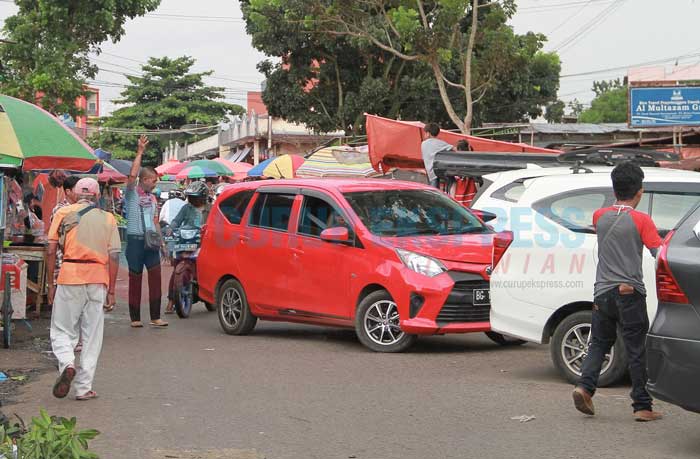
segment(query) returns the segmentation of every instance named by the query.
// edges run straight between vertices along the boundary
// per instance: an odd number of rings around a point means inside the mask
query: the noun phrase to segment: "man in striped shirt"
[[[155,327],[166,327],[168,323],[160,319],[161,301],[161,269],[160,250],[147,248],[145,242],[146,231],[152,230],[160,233],[156,198],[152,193],[158,179],[158,175],[154,168],[148,167],[141,168],[142,156],[149,142],[146,136],[141,136],[138,142],[137,152],[128,178],[125,196],[125,203],[127,210],[127,242],[126,255],[129,271],[129,309],[132,327],[137,328],[143,327],[140,316],[141,312],[141,292],[143,268],[146,267],[148,275],[150,315],[150,324]]]

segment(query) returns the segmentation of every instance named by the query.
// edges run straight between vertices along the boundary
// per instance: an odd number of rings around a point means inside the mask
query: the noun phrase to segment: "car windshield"
[[[486,226],[465,208],[451,199],[436,191],[422,190],[374,190],[362,192],[349,192],[344,194],[345,198],[370,232],[379,236],[395,236],[400,237],[422,235],[453,235],[473,233],[482,233],[491,231]]]

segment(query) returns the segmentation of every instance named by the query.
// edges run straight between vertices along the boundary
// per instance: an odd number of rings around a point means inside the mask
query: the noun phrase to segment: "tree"
[[[85,81],[96,76],[98,68],[89,61],[88,53],[99,53],[101,43],[107,40],[117,42],[124,33],[124,25],[128,19],[143,15],[157,8],[161,0],[125,0],[121,1],[105,0],[15,0],[20,11],[5,20],[4,30],[6,38],[15,43],[10,46],[0,46],[0,60],[3,64],[0,77],[0,91],[33,102],[40,93],[43,107],[55,114],[68,113],[72,115],[79,114],[74,102],[77,97],[84,94]]]
[[[558,100],[547,106],[546,111],[544,116],[546,120],[550,123],[561,123],[563,119],[564,115],[565,107],[566,107],[564,101]]]
[[[427,119],[449,124],[449,119],[439,105],[431,103],[437,92],[428,67],[419,63],[408,63],[370,44],[361,44],[349,38],[316,33],[298,25],[310,13],[309,2],[286,0],[282,4],[274,1],[240,2],[254,46],[268,55],[278,57],[280,62],[262,61],[257,68],[268,77],[262,98],[271,115],[302,123],[316,131],[343,130],[357,134],[363,130],[365,112],[406,119]]]
[[[241,106],[229,104],[221,101],[223,88],[206,86],[202,78],[213,72],[189,73],[195,59],[185,56],[173,59],[166,57],[149,59],[147,64],[142,66],[143,76],[128,76],[130,83],[121,94],[122,98],[114,103],[127,106],[117,110],[109,117],[102,119],[100,125],[106,129],[90,138],[91,145],[103,148],[122,158],[130,158],[134,155],[138,137],[134,132],[118,133],[117,129],[142,130],[176,129],[189,124],[197,124],[205,126],[213,126],[226,119],[227,115],[236,115],[245,112]],[[152,136],[149,149],[144,156],[144,163],[153,165],[159,162],[159,153],[165,149],[169,141],[182,141],[188,138],[189,134],[182,132],[170,134],[165,138],[161,136]]]
[[[541,106],[556,99],[560,65],[556,55],[540,52],[545,37],[536,34],[516,35],[506,22],[514,10],[514,0],[488,3],[476,1],[396,1],[370,0],[359,3],[346,0],[240,0],[248,32],[253,38],[253,46],[271,56],[281,57],[282,63],[276,66],[268,62],[261,65],[269,80],[263,97],[272,114],[304,122],[314,127],[324,120],[324,127],[356,126],[364,111],[391,117],[399,117],[453,123],[464,131],[471,127],[472,121],[520,119],[541,114]]]
[[[584,110],[584,106],[578,99],[574,99],[567,104],[567,105],[571,112],[571,114],[577,118],[579,118],[581,114]]]
[[[628,118],[628,94],[627,89],[619,79],[607,81],[596,81],[593,85],[593,89],[596,94],[596,98],[591,103],[591,107],[580,114],[579,122],[588,123],[619,123],[626,122]]]

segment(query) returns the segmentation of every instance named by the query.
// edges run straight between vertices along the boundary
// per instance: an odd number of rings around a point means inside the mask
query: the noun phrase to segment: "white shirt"
[[[181,209],[185,206],[186,202],[178,198],[168,199],[163,205],[159,217],[159,221],[163,221],[170,225],[173,219],[177,216]]]
[[[421,147],[421,154],[428,177],[431,181],[437,178],[433,170],[433,166],[435,155],[439,152],[452,150],[453,146],[442,140],[437,138],[429,137],[422,142]]]

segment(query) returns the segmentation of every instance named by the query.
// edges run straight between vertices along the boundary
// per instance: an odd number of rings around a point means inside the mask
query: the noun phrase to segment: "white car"
[[[488,223],[498,231],[506,230],[494,240],[494,262],[490,285],[491,305],[490,321],[494,331],[536,343],[550,343],[551,356],[556,366],[569,381],[576,383],[588,346],[597,256],[597,239],[592,226],[592,215],[595,210],[612,205],[615,201],[610,174],[612,167],[596,166],[583,169],[572,169],[563,167],[541,168],[536,167],[487,175],[473,208],[497,214],[497,219]],[[700,172],[653,168],[644,168],[644,196],[637,210],[650,214],[662,237],[700,200]],[[623,377],[627,367],[622,340],[617,341],[603,366],[599,384],[603,386],[611,384]],[[645,248],[643,271],[650,323],[655,316],[657,305],[654,259]]]

